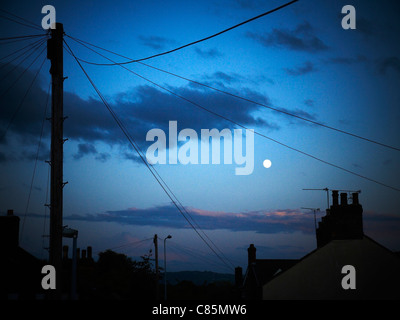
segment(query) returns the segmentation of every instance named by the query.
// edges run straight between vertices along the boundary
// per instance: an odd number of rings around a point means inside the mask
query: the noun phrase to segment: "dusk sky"
[[[94,254],[110,248],[136,258],[153,249],[152,238],[156,233],[161,240],[170,234],[172,239],[167,240],[168,266],[169,271],[190,270],[205,270],[234,273],[232,265],[246,267],[248,245],[254,242],[258,258],[300,258],[316,248],[313,213],[302,207],[322,209],[316,214],[319,220],[325,213],[327,202],[325,191],[306,191],[302,189],[361,190],[359,198],[364,210],[364,233],[391,250],[400,251],[400,107],[400,61],[399,24],[400,4],[395,1],[322,1],[300,0],[289,6],[210,39],[168,54],[142,61],[169,74],[138,63],[111,66],[80,63],[144,153],[154,142],[145,140],[150,129],[162,129],[169,138],[169,121],[177,121],[177,131],[193,129],[200,139],[202,129],[230,130],[248,128],[254,130],[254,170],[249,175],[235,175],[235,169],[242,166],[232,156],[230,164],[224,163],[222,138],[219,164],[200,164],[202,143],[191,140],[198,148],[199,164],[171,164],[167,143],[167,164],[153,164],[160,176],[197,224],[199,232],[207,241],[211,240],[231,263],[223,264],[182,216],[129,143],[70,52],[64,51],[64,115],[68,117],[64,124],[64,180],[64,224],[79,231],[78,247],[92,246]],[[47,33],[5,18],[18,19],[0,10],[0,212],[4,215],[9,208],[21,217],[20,246],[40,258],[47,258],[48,239],[41,236],[49,233],[49,210],[43,205],[49,201],[48,180],[50,152],[50,122],[45,120],[42,133],[43,117],[50,117],[50,102],[45,115],[47,94],[50,82],[50,62],[46,57],[45,41],[41,46],[33,44],[46,37],[30,38],[12,42],[3,38]],[[45,2],[35,1],[2,1],[0,8],[41,26],[43,5],[50,4],[56,8],[56,21],[63,24],[66,42],[77,58],[104,65],[112,63],[73,39],[78,39],[97,46],[89,47],[116,62],[124,62],[128,59],[97,48],[103,48],[133,59],[140,59],[173,49],[214,34],[286,3],[282,1],[235,0],[207,1],[59,1]],[[342,29],[342,7],[350,3],[356,10],[356,29]],[[387,145],[374,143],[315,124],[315,122]],[[314,124],[265,107],[266,106],[311,120]],[[225,94],[208,87],[228,92],[259,104]],[[265,159],[272,161],[269,169],[262,166]],[[175,75],[196,81],[209,87],[190,82]],[[71,239],[64,239],[64,244],[72,245]],[[242,154],[246,154],[244,134]],[[187,145],[180,141],[178,149]],[[39,141],[40,147],[34,172]],[[202,107],[222,116],[205,111]]]

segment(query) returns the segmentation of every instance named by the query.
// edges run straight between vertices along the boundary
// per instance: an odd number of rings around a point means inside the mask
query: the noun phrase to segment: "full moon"
[[[270,168],[272,164],[270,160],[266,159],[263,161],[263,166],[266,168]]]

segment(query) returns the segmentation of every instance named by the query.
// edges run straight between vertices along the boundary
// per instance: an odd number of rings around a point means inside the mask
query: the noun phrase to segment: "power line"
[[[152,236],[151,238],[147,238],[142,240],[128,242],[118,246],[105,249],[104,251],[110,250],[115,251],[115,249],[119,249],[124,247],[131,246],[135,245],[140,244],[146,241],[153,240]],[[102,252],[103,251],[96,251],[95,254]]]
[[[0,38],[0,41],[12,40],[19,39],[29,39],[37,37],[43,37],[47,35],[45,34],[36,34],[34,35],[17,36],[12,37],[8,37]]]
[[[181,207],[184,212],[188,215],[192,222],[196,225],[197,229],[201,230],[204,235],[211,243],[215,248],[215,249],[219,251],[222,256],[231,264],[233,268],[235,267],[232,263],[223,253],[204,231],[198,224],[192,216],[186,209],[169,187],[167,184],[159,174],[157,170],[155,169],[151,163],[148,163],[152,168],[157,176],[162,182],[168,190],[172,196]],[[139,152],[143,153],[142,152],[138,146],[138,148]],[[144,159],[144,155],[142,153],[142,159]],[[147,161],[146,164],[147,166]]]
[[[3,9],[0,9],[0,11],[9,15],[16,18],[21,20],[29,24],[29,26],[36,29],[43,30],[39,25],[31,21],[19,16],[8,11]]]
[[[0,68],[1,69],[5,67],[24,55],[30,51],[32,52],[28,55],[12,68],[0,79],[0,82],[7,78],[9,74],[15,70],[17,68],[35,52],[47,41],[42,39],[35,42],[32,47],[23,52],[13,59],[2,65]],[[2,97],[10,88],[9,86],[9,88],[5,90],[6,91],[2,93],[0,97]],[[20,75],[22,76],[24,72]],[[12,83],[11,87],[14,85]],[[18,81],[19,77],[18,79],[15,81]]]
[[[22,239],[23,230],[24,230],[25,221],[29,206],[30,202],[31,194],[33,187],[34,180],[36,172],[37,164],[38,161],[42,138],[43,137],[44,125],[46,119],[48,104],[49,97],[50,95],[51,83],[50,81],[48,89],[47,94],[44,111],[43,118],[41,126],[41,130],[38,144],[36,154],[33,172],[30,185],[25,212],[23,218],[22,226],[21,228],[20,239]]]
[[[187,44],[168,51],[160,53],[144,58],[118,63],[116,62],[110,64],[98,63],[91,62],[85,61],[86,63],[94,65],[108,66],[112,66],[120,64],[128,64],[136,62],[143,61],[150,59],[168,54],[199,43],[210,39],[216,37],[220,35],[250,22],[258,19],[272,13],[284,8],[298,1],[299,0],[294,0],[289,2],[274,9],[270,10],[252,18],[247,20],[214,34],[201,39],[196,41],[191,42]]]
[[[187,246],[182,245],[175,241],[171,240],[170,241],[169,250],[170,250],[182,256],[188,256],[195,259],[197,265],[198,264],[198,260],[201,260],[208,265],[212,264],[216,266],[221,266],[228,267],[224,264],[221,264],[220,261],[216,261],[211,258],[207,253],[202,251],[198,249],[194,249]],[[228,269],[231,270],[231,268]]]
[[[0,15],[0,18],[2,18],[24,26],[38,30],[41,30],[42,32],[43,29],[32,25],[21,22],[16,20],[9,17],[3,16],[5,15]]]
[[[5,130],[5,131],[0,139],[1,140],[3,140],[16,116],[21,108],[26,97],[29,92],[39,73],[46,59],[46,57],[45,56],[39,68],[30,84],[21,101],[11,118]],[[37,59],[43,52],[46,47],[44,47],[44,48],[40,53],[30,65],[28,68],[26,68],[22,74],[26,72],[29,68]],[[3,96],[5,92],[3,92],[3,93],[0,97],[2,97]],[[21,74],[20,76],[17,80],[22,76]],[[6,91],[10,88],[11,87],[9,87]],[[13,83],[13,84],[14,85],[16,82]]]
[[[30,43],[23,47],[19,49],[14,51],[7,55],[0,58],[0,61],[5,59],[25,49],[31,46],[33,46],[37,44],[43,40],[44,39],[40,39],[35,41],[31,43]],[[15,61],[13,60],[9,62]]]
[[[135,61],[138,63],[145,66],[156,70],[179,78],[190,82],[213,90],[230,96],[274,111],[280,113],[317,125],[325,128],[363,140],[372,143],[391,149],[398,151],[400,151],[400,148],[395,147],[367,138],[361,136],[350,132],[327,125],[314,120],[309,119],[292,113],[281,109],[272,107],[267,105],[263,103],[257,102],[251,99],[243,97],[233,93],[225,91],[203,83],[176,74],[147,64],[139,61]],[[99,55],[107,59],[109,59],[102,55],[91,48],[85,45],[85,43],[92,46],[119,56],[129,59],[129,58],[119,54],[84,41],[68,35],[66,36],[70,38],[78,43]],[[87,63],[87,61],[79,58],[77,58],[81,61]],[[121,65],[120,63],[115,65]]]
[[[396,191],[400,191],[400,189],[386,184],[376,180],[347,169],[338,165],[332,163],[315,156],[296,148],[290,146],[277,140],[267,136],[257,131],[253,130],[255,135],[256,134],[287,148],[309,157],[313,159],[346,172],[364,179],[386,187]],[[223,119],[237,126],[247,130],[251,130],[249,128],[214,111],[210,110],[195,102],[176,93],[169,89],[164,87],[153,81],[144,77],[122,65],[118,64],[121,67],[141,78],[145,80],[175,96],[193,105],[200,109]],[[110,61],[114,61],[113,60],[99,53],[98,54]],[[74,57],[78,62],[79,60],[75,56]]]
[[[75,56],[73,52],[65,40],[64,42],[68,48],[69,52],[73,56],[80,67],[102,101],[128,140],[139,156],[151,173],[161,187],[181,214],[193,229],[199,236],[204,242],[214,253],[223,263],[228,265],[226,261],[220,256],[202,236],[197,229],[189,220],[173,198],[166,188],[157,177],[155,173],[153,173],[158,171],[153,167],[148,164],[138,146],[133,138],[129,134],[127,130],[121,121],[110,106],[89,76],[79,61]]]

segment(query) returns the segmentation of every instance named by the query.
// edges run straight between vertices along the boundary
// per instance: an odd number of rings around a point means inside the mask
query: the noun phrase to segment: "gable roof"
[[[369,237],[365,236],[361,239],[333,240],[303,257],[293,267],[281,272],[273,277],[263,288],[263,299],[359,299],[382,298],[387,299],[400,298],[400,292],[398,288],[400,284],[400,259],[396,254],[378,243]],[[341,280],[345,275],[341,273],[343,265],[353,265],[356,270],[356,280],[357,286],[356,290],[344,290],[341,286]]]

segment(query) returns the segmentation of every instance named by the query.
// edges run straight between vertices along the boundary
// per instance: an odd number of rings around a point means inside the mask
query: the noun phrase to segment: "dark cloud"
[[[108,153],[98,153],[96,157],[94,158],[97,160],[101,162],[105,162],[111,158],[111,155]]]
[[[283,48],[296,51],[303,51],[307,52],[314,53],[327,50],[328,46],[319,38],[314,34],[314,30],[311,25],[307,21],[305,23],[298,25],[296,29],[292,30],[282,29],[278,29],[274,28],[272,32],[263,34],[259,34],[248,32],[247,36],[257,41],[263,45],[267,47],[274,47]]]
[[[363,17],[357,17],[356,24],[356,26],[357,32],[361,32],[362,33],[366,36],[371,36],[375,34],[375,27],[373,22]]]
[[[186,208],[186,212],[183,211],[193,225],[193,218],[201,229],[206,230],[226,229],[233,231],[254,231],[260,233],[294,232],[299,231],[307,233],[313,232],[314,225],[312,216],[297,209],[291,209],[267,211],[257,211],[242,213],[237,213],[218,211],[210,211],[193,208]],[[114,222],[131,225],[140,225],[164,227],[168,227],[182,229],[192,228],[189,223],[173,205],[166,205],[143,209],[132,208],[118,211],[109,211],[105,213],[94,215],[87,215],[83,216],[77,215],[66,216],[65,220],[77,220],[107,222]]]
[[[146,141],[146,134],[151,129],[158,128],[164,130],[168,134],[169,121],[177,121],[179,131],[185,128],[190,128],[198,132],[202,129],[213,129],[236,128],[231,122],[206,111],[202,107],[228,118],[249,128],[255,129],[259,127],[271,130],[277,130],[281,127],[270,118],[255,116],[256,112],[262,110],[260,106],[198,86],[174,87],[167,88],[175,94],[169,93],[150,86],[136,86],[129,91],[114,95],[110,101],[110,106],[122,121],[128,132],[143,151],[153,142]],[[69,117],[64,121],[64,137],[79,144],[73,156],[77,161],[85,156],[92,155],[97,161],[107,161],[111,156],[107,153],[102,152],[97,147],[99,143],[105,144],[119,151],[125,158],[138,162],[142,162],[129,145],[126,138],[102,102],[93,98],[83,99],[72,92],[64,92],[64,114]],[[33,86],[29,98],[29,103],[24,103],[21,109],[16,115],[6,135],[2,140],[0,146],[0,163],[12,160],[32,159],[36,154],[36,147],[38,143],[44,116],[49,117],[50,107],[46,115],[44,114],[45,104],[48,90],[37,81]],[[18,81],[14,87],[3,98],[4,107],[0,109],[0,129],[4,131],[18,106],[20,99],[34,74],[28,71],[22,81]],[[267,96],[246,87],[235,89],[229,86],[238,82],[245,83],[245,79],[240,75],[233,73],[216,72],[211,76],[223,82],[227,91],[253,101],[271,106],[273,105]],[[46,120],[44,128],[43,141],[38,159],[48,160],[49,156],[50,122]],[[303,110],[291,110],[275,107],[283,111],[296,114],[311,119],[316,118]],[[17,140],[21,148],[10,151],[11,139],[13,143]],[[2,88],[7,87],[7,82],[0,84],[0,93]],[[182,100],[177,96],[186,98]],[[196,106],[189,102],[194,102]]]
[[[89,154],[96,154],[97,152],[96,147],[93,145],[89,143],[82,143],[78,144],[78,151],[74,156],[75,159],[79,159],[83,157],[84,155]]]
[[[397,57],[395,56],[391,56],[383,59],[380,59],[377,63],[378,67],[378,71],[382,74],[386,74],[389,69],[390,71],[390,69],[400,74],[400,59]]]
[[[225,83],[226,84],[230,84],[239,82],[244,80],[244,77],[236,73],[232,73],[228,74],[224,72],[219,71],[212,74],[213,75],[208,75],[204,76],[204,78],[209,80],[216,79],[221,81]]]
[[[272,84],[276,83],[271,79],[264,76],[257,76],[245,77],[237,73],[233,72],[229,73],[218,71],[211,74],[207,74],[203,76],[202,82],[209,81],[208,85],[216,84],[222,87],[226,87],[233,84],[256,84],[256,85],[268,83]]]
[[[82,143],[78,144],[78,151],[74,156],[73,155],[74,159],[79,159],[83,157],[85,155],[92,154],[96,154],[98,153],[94,145],[89,143]]]
[[[155,36],[139,36],[138,38],[142,44],[153,49],[159,50],[164,49],[169,45],[171,45],[175,44],[175,41],[163,37]]]
[[[206,59],[215,58],[223,56],[223,55],[221,52],[214,48],[208,50],[204,50],[197,47],[195,47],[194,50],[199,56]]]
[[[203,88],[185,87],[167,87],[176,95],[148,86],[137,86],[130,91],[115,95],[109,104],[123,122],[129,133],[140,146],[150,145],[145,140],[146,134],[150,129],[159,128],[167,132],[169,121],[178,121],[178,129],[191,128],[198,131],[205,128],[212,129],[235,128],[233,124],[223,119],[205,111],[184,100],[180,99],[177,95],[251,128],[261,126],[274,130],[279,128],[276,124],[252,115],[259,107]],[[113,146],[128,146],[126,138],[102,102],[93,98],[83,99],[72,92],[64,92],[64,114],[69,117],[64,121],[64,137],[79,143],[78,149],[74,155],[75,160],[92,153],[99,161],[105,161],[109,158],[108,154],[97,152],[96,144],[100,142]],[[33,77],[33,73],[28,71],[25,75],[2,99],[2,108],[0,108],[0,128],[3,133],[13,117],[12,122],[1,142],[2,147],[0,161],[4,162],[12,157],[18,159],[24,156],[30,158],[34,151],[29,148],[29,155],[26,150],[24,155],[10,154],[8,148],[12,138],[14,144],[16,138],[21,145],[32,147],[37,144],[43,121],[47,90],[41,87],[39,81],[35,82],[29,95],[19,111],[13,119],[14,114],[26,89]],[[265,103],[270,103],[268,97],[250,89],[243,88],[239,91],[232,89],[232,92],[253,100]],[[45,121],[43,138],[48,140],[50,135],[50,122]],[[0,84],[0,93],[14,80],[10,78]],[[234,75],[229,76],[220,72],[219,77],[224,77],[232,82]],[[48,148],[40,153],[45,157],[44,152],[48,152]],[[128,157],[137,160],[135,156]],[[47,116],[49,117],[49,107]]]
[[[304,104],[309,107],[314,107],[315,105],[315,101],[311,99],[306,99],[305,101],[304,99]]]
[[[358,63],[367,61],[367,58],[363,55],[357,55],[357,56],[353,58],[351,57],[336,57],[330,58],[325,61],[327,63],[335,64],[350,65]]]
[[[317,71],[317,69],[313,63],[308,61],[302,65],[295,68],[286,68],[284,69],[287,74],[293,76],[299,76],[307,74],[313,72]]]

